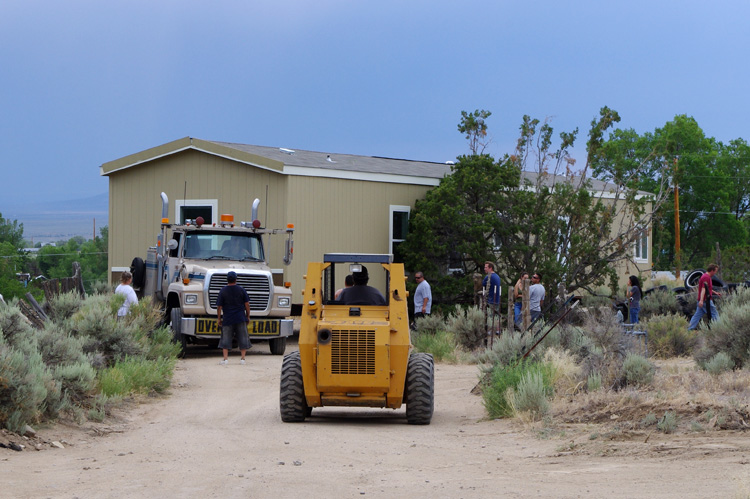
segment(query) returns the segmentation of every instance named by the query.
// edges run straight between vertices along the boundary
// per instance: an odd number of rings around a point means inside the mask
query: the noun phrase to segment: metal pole
[[[674,157],[674,173],[673,177],[674,185],[674,213],[675,235],[675,250],[676,280],[680,279],[681,264],[680,247],[680,232],[679,209],[679,193],[677,179],[678,158]]]

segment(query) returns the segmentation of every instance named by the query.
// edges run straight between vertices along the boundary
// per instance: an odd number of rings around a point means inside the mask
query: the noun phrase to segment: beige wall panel
[[[295,176],[288,179],[289,190],[288,207],[289,219],[296,227],[294,262],[290,267],[288,274],[292,279],[295,303],[301,302],[300,292],[303,287],[303,277],[309,261],[322,261],[323,253],[389,253],[390,205],[410,206],[413,210],[415,200],[423,198],[429,187],[402,184],[382,183],[339,179]],[[382,285],[373,281],[372,285]]]
[[[186,191],[188,199],[218,199],[217,222],[221,213],[232,213],[235,217],[235,222],[250,221],[252,202],[255,197],[261,198],[260,213],[261,220],[269,227],[285,228],[285,178],[277,173],[194,151],[187,151],[110,174],[110,214],[109,267],[128,267],[135,256],[145,258],[148,247],[156,244],[156,238],[160,231],[161,205],[160,192],[165,192],[169,199],[169,219],[175,221],[175,201],[184,199]],[[271,265],[281,267],[281,256],[274,247],[279,244],[274,241],[271,245]],[[268,186],[268,210],[270,215],[266,216],[266,186]]]

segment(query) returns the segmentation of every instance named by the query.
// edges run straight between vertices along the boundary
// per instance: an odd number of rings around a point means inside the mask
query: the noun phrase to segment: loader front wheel
[[[422,353],[412,353],[409,358],[406,379],[406,416],[408,424],[423,425],[430,424],[434,409],[434,360],[432,354]]]
[[[282,421],[287,422],[303,422],[309,414],[308,407],[305,397],[300,356],[299,350],[285,356],[283,360],[282,366],[280,388],[280,412]]]

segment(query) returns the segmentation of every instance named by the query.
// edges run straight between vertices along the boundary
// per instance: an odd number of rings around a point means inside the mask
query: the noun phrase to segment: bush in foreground
[[[528,395],[528,399],[538,400],[538,375],[541,379],[545,397],[552,394],[552,370],[548,364],[537,362],[518,362],[506,366],[496,365],[492,371],[489,381],[483,388],[484,405],[490,417],[494,418],[509,417],[515,415],[513,403],[518,403],[517,407],[529,407],[525,404],[526,400],[516,400],[515,391],[522,379],[527,376],[523,398]]]
[[[168,388],[180,346],[171,343],[171,333],[165,328],[155,328],[160,319],[160,312],[147,300],[131,308],[131,314],[124,320],[116,320],[117,296],[96,295],[84,300],[72,293],[58,297],[53,307],[55,320],[49,320],[41,330],[35,330],[25,321],[17,305],[0,305],[0,425],[18,433],[27,424],[34,424],[64,415],[77,418],[87,415],[100,419],[106,412],[106,404],[114,397],[135,393],[161,392]]]
[[[687,330],[688,322],[684,316],[671,314],[669,315],[657,315],[652,317],[643,324],[643,328],[648,332],[648,344],[653,356],[664,359],[667,358],[691,355],[696,344],[697,338],[695,333]]]

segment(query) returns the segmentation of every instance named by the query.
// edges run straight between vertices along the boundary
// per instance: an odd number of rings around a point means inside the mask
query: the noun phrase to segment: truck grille
[[[251,311],[264,311],[268,310],[270,302],[271,286],[271,278],[267,275],[255,275],[237,274],[237,284],[243,287],[249,296],[249,302]],[[220,290],[227,284],[226,273],[216,273],[211,276],[208,291],[210,306],[215,309]]]
[[[331,348],[331,374],[375,374],[375,330],[333,330]]]

